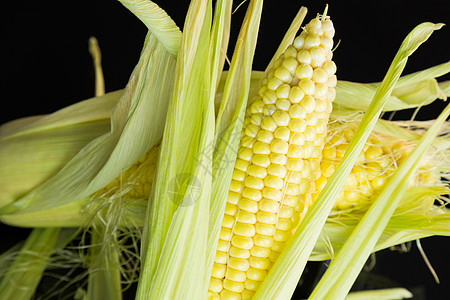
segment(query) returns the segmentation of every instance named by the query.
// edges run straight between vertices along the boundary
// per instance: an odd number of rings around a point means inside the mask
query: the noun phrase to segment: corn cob
[[[156,162],[160,147],[160,142],[153,147],[134,164],[102,189],[96,192],[93,196],[95,198],[101,198],[114,196],[118,196],[132,200],[135,199],[148,199],[152,185],[154,173],[156,166]]]
[[[345,183],[342,191],[335,203],[334,210],[342,210],[351,208],[357,205],[370,202],[373,195],[382,189],[396,170],[398,166],[408,155],[415,145],[415,142],[387,136],[378,132],[373,132],[369,138]],[[358,122],[350,121],[343,126],[337,122],[331,123],[328,127],[329,133],[327,137],[320,166],[321,170],[321,176],[315,181],[316,191],[313,195],[313,200],[318,196],[341,161],[357,126]],[[440,174],[432,167],[432,163],[425,160],[421,165],[414,180],[410,184],[416,186],[423,186],[440,185]],[[432,160],[432,154],[427,158]]]
[[[334,30],[331,20],[324,16],[318,16],[309,23],[301,34],[276,62],[263,81],[257,95],[252,104],[247,110],[237,158],[232,178],[208,294],[210,299],[250,299],[264,278],[270,266],[276,259],[299,222],[304,205],[311,199],[311,191],[314,191],[314,180],[320,177],[320,160],[333,100],[335,96],[336,66],[331,60]]]

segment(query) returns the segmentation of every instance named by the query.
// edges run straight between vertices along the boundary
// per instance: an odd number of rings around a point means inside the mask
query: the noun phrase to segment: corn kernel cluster
[[[315,191],[314,181],[320,177],[320,161],[325,138],[327,134],[327,124],[335,95],[336,75],[336,67],[332,59],[334,28],[330,19],[326,17],[317,17],[307,24],[302,33],[275,63],[262,82],[257,95],[247,110],[239,148],[229,192],[208,294],[210,299],[250,299],[264,279],[270,267],[277,258],[299,223],[306,203],[311,202],[311,193]]]
[[[342,210],[351,208],[359,204],[367,203],[371,201],[376,193],[383,188],[397,169],[399,164],[408,156],[415,143],[410,141],[389,137],[380,133],[373,132],[369,137],[364,147],[344,185],[343,190],[336,201],[334,208],[336,210]],[[342,159],[350,141],[353,137],[357,122],[350,122],[336,128],[329,124],[329,133],[322,154],[322,159],[320,164],[321,176],[315,181],[316,191],[313,195],[314,200],[325,186]],[[424,161],[420,167],[414,180],[411,184],[415,186],[435,185],[440,181],[440,177],[431,166],[429,162]]]
[[[96,192],[93,196],[94,198],[117,197],[125,198],[130,200],[137,199],[148,199],[153,181],[154,173],[156,166],[157,157],[160,149],[159,144],[157,144],[144,155],[134,164],[102,189]]]

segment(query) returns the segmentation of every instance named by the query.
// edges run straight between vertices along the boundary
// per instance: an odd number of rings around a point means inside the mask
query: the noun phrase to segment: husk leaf
[[[391,288],[389,289],[370,290],[364,291],[360,291],[349,293],[345,300],[392,300],[412,298],[413,294],[405,288]]]
[[[450,61],[421,71],[406,75],[400,78],[388,101],[382,111],[393,111],[423,106],[429,104],[437,99],[441,99],[445,100],[448,93],[443,90],[441,85],[434,79],[450,72]],[[368,107],[380,83],[362,83],[339,80],[336,87],[336,98],[334,102],[334,107],[341,109],[345,109],[365,111]]]
[[[209,202],[211,190],[212,154],[206,149],[213,142],[214,130],[214,103],[210,93],[204,93],[211,89],[211,61],[209,56],[210,32],[212,13],[211,2],[203,1],[192,1],[186,18],[182,41],[177,59],[175,82],[170,101],[158,166],[147,212],[142,242],[142,266],[136,299],[175,299],[181,297],[188,299],[199,299],[206,294],[207,287],[204,280],[209,211]]]
[[[168,52],[175,57],[177,56],[181,41],[182,34],[178,27],[168,14],[156,4],[152,1],[134,0],[118,0],[127,8],[146,25],[150,32],[152,33],[165,49]]]
[[[26,300],[31,299],[37,286],[41,279],[47,263],[57,241],[60,229],[58,228],[35,228],[31,233],[19,251],[19,252],[7,269],[2,269],[0,285],[0,299],[11,299]]]

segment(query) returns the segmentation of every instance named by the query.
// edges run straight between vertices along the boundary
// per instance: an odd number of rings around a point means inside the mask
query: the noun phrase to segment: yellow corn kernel
[[[243,223],[238,222],[234,227],[233,233],[241,236],[252,237],[255,235],[256,230],[254,225]]]
[[[287,231],[292,229],[292,223],[291,219],[287,218],[279,218],[276,225],[276,229],[279,230]]]
[[[251,267],[256,269],[265,270],[269,267],[270,262],[268,258],[256,257],[252,256],[249,260],[250,264]]]
[[[278,258],[280,254],[280,252],[275,251],[271,251],[270,256],[269,254],[269,259],[271,262],[275,262]]]
[[[231,246],[229,253],[231,257],[239,258],[244,259],[248,259],[250,256],[250,252],[251,251],[240,248],[239,248],[235,246]]]
[[[273,237],[260,234],[256,234],[253,239],[254,240],[254,244],[257,246],[268,248],[272,247],[274,242],[274,241]]]
[[[239,205],[238,203],[239,209],[247,211],[253,213],[257,213],[259,209],[258,206],[258,202],[255,201],[247,198],[242,198],[239,203]]]
[[[237,205],[229,204],[231,203],[226,203],[225,210],[225,214],[233,216],[236,214],[237,210]]]
[[[246,273],[241,271],[236,270],[232,268],[228,268],[226,275],[226,281],[230,280],[236,282],[244,282],[246,278]]]
[[[220,239],[225,241],[229,241],[230,240],[232,235],[232,231],[231,228],[227,228],[222,226],[219,236]]]
[[[253,246],[253,242],[252,238],[235,235],[234,237],[233,235],[231,242],[233,246],[248,250],[252,248]]]
[[[282,241],[275,241],[272,247],[271,248],[273,251],[280,252],[283,250],[286,243]]]
[[[255,293],[256,292],[252,291],[244,289],[244,290],[241,294],[241,299],[244,300],[251,300],[253,297]]]
[[[263,197],[274,201],[281,201],[283,197],[283,195],[282,191],[275,189],[267,187],[265,187],[262,191],[262,193]]]
[[[275,214],[278,212],[279,208],[280,207],[279,202],[263,198],[259,203],[259,208],[262,212],[266,212]]]
[[[232,229],[235,223],[235,218],[233,216],[227,215],[225,213],[224,218],[222,223],[222,227],[228,228]]]
[[[257,218],[258,222],[260,222],[266,225],[267,224],[276,224],[277,219],[277,215],[276,213],[272,213],[261,211],[260,210],[257,214]]]
[[[220,251],[227,252],[229,249],[229,242],[225,240],[219,239],[218,244],[217,250]]]
[[[209,290],[215,293],[220,293],[222,291],[223,287],[223,281],[221,279],[213,278],[212,278],[209,285]]]
[[[263,281],[267,274],[268,273],[264,270],[258,269],[250,267],[247,271],[246,273],[247,277],[248,278],[255,281]]]
[[[220,294],[220,298],[223,300],[241,300],[241,296],[240,293],[235,292],[225,289],[223,289]]]
[[[224,278],[226,271],[227,268],[225,264],[214,263],[212,271],[212,277],[220,279]]]
[[[260,190],[253,188],[245,187],[242,192],[242,197],[255,201],[257,201],[261,200],[262,196],[262,194]]]
[[[284,242],[288,240],[291,236],[291,232],[290,231],[276,230],[274,237],[274,240],[277,242]]]
[[[238,258],[230,257],[228,263],[228,267],[244,272],[248,270],[250,266],[248,260]]]
[[[251,250],[251,255],[254,257],[260,257],[262,258],[269,257],[270,253],[271,252],[269,248],[257,246],[254,246]]]
[[[239,210],[237,217],[237,221],[241,223],[251,224],[255,224],[257,222],[256,215],[253,213],[243,210]]]
[[[261,179],[265,178],[266,174],[267,176],[267,169],[257,165],[252,165],[248,168],[247,173],[248,175]]]
[[[256,291],[259,286],[260,286],[262,282],[261,281],[257,281],[249,279],[248,278],[245,282],[245,289],[249,290],[250,291]]]
[[[207,300],[220,300],[220,296],[216,293],[211,291],[210,289],[207,294]]]
[[[256,233],[263,235],[269,236],[273,236],[275,232],[276,229],[274,225],[267,224],[261,223],[257,223],[256,226]]]
[[[264,180],[265,186],[276,189],[281,190],[283,187],[284,183],[282,179],[278,177],[272,175],[268,175]]]
[[[215,262],[215,263],[222,264],[226,264],[228,259],[227,254],[226,252],[217,251],[216,253]]]

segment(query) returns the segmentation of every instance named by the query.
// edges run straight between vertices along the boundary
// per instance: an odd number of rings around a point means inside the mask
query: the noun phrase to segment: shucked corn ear
[[[228,197],[208,294],[210,299],[250,299],[264,278],[270,266],[276,259],[298,224],[305,204],[309,202],[314,189],[314,180],[320,176],[319,168],[329,115],[335,95],[334,87],[336,83],[336,65],[331,61],[334,31],[334,27],[328,16],[315,17],[274,64],[273,68],[262,82],[255,100],[247,110],[239,148]]]

